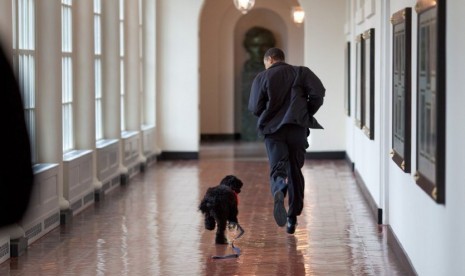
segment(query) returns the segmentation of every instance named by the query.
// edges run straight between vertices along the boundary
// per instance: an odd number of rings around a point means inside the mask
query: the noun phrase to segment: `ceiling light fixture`
[[[292,15],[294,23],[298,24],[302,24],[304,20],[305,14],[305,13],[302,7],[298,6],[294,7],[293,7],[292,11]]]
[[[233,0],[235,6],[238,10],[242,12],[242,14],[245,14],[252,9],[255,3],[255,0]]]

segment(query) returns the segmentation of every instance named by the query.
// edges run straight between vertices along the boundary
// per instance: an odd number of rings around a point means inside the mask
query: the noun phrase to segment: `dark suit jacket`
[[[249,110],[255,115],[259,117],[258,122],[258,128],[263,135],[270,134],[276,132],[283,124],[296,124],[308,128],[322,128],[313,116],[322,104],[325,93],[325,89],[319,78],[307,67],[299,66],[293,66],[283,62],[277,62],[265,71],[259,73],[254,80],[252,86],[249,101]]]

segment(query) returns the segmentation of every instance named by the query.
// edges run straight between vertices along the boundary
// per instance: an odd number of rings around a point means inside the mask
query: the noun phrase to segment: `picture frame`
[[[416,143],[416,170],[414,177],[417,184],[437,203],[445,204],[445,137],[446,89],[446,70],[445,61],[446,39],[445,0],[417,0],[415,8],[418,15],[417,34],[417,109],[416,128],[417,132]]]
[[[363,47],[364,57],[362,65],[364,74],[364,79],[362,92],[363,102],[362,123],[362,127],[363,131],[370,140],[374,140],[374,116],[375,88],[374,84],[375,76],[375,70],[374,66],[375,62],[375,29],[371,28],[363,33]]]
[[[391,18],[392,30],[392,88],[392,144],[391,157],[395,164],[405,172],[410,174],[411,166],[411,27],[412,13],[411,8],[405,8],[393,14]]]
[[[363,62],[364,57],[363,44],[363,34],[361,34],[356,37],[356,77],[355,102],[355,106],[354,117],[355,125],[361,129],[362,129],[362,123],[363,115],[362,113],[364,109],[363,104],[363,85],[364,81]]]
[[[344,104],[345,112],[348,117],[350,117],[351,113],[351,86],[350,88],[351,83],[350,79],[351,73],[351,43],[349,40],[346,44],[345,55],[345,85],[346,85],[345,89],[344,100]]]

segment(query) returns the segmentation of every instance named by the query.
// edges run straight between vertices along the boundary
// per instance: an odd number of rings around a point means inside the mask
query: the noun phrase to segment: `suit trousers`
[[[303,207],[304,192],[305,184],[303,175],[301,170],[304,164],[306,149],[308,146],[307,137],[308,129],[299,125],[287,124],[282,126],[279,130],[274,133],[265,135],[265,142],[270,168],[270,183],[272,196],[280,189],[286,197],[287,192],[289,196],[288,201],[289,202],[288,217],[297,216],[301,214]]]

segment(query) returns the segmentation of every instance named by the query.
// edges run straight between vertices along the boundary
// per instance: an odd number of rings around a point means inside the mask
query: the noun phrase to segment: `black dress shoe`
[[[297,223],[297,218],[295,217],[288,217],[287,219],[287,223],[286,232],[290,234],[294,234],[295,232],[296,227]]]
[[[277,191],[274,195],[274,208],[273,212],[275,220],[278,226],[282,227],[286,224],[286,220],[287,214],[284,204],[284,195],[281,191]]]

